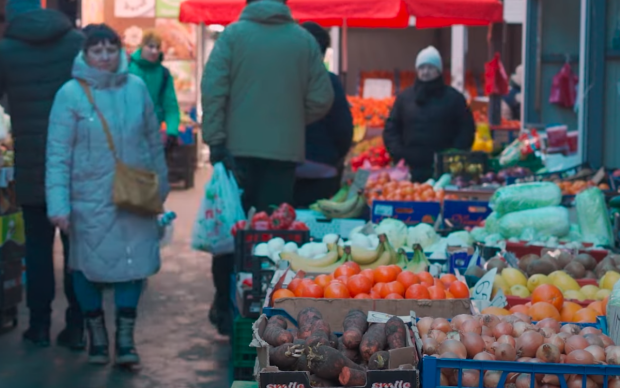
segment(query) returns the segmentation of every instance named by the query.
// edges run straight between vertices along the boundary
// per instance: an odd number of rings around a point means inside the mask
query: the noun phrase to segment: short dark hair
[[[112,28],[105,24],[90,24],[84,27],[82,31],[85,35],[85,39],[83,47],[84,51],[87,51],[90,47],[95,46],[103,42],[108,42],[113,45],[117,45],[119,48],[123,46],[120,37]]]
[[[327,49],[331,44],[331,37],[327,30],[322,27],[318,24],[310,21],[311,22],[306,22],[301,24],[302,27],[312,34],[318,43],[322,53],[325,55]]]

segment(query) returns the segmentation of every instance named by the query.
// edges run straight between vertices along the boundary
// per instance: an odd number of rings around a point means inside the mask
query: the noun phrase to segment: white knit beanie
[[[431,65],[436,67],[440,72],[443,71],[442,59],[439,52],[436,48],[432,46],[428,46],[428,47],[420,51],[417,57],[416,62],[416,69],[423,65]]]

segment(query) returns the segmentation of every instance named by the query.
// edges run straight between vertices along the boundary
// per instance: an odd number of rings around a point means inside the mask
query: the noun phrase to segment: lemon
[[[516,296],[523,298],[527,298],[531,296],[530,292],[527,287],[520,285],[513,285],[510,289],[511,295]]]
[[[526,286],[527,284],[527,279],[523,273],[517,269],[511,268],[506,268],[502,270],[501,275],[502,277],[510,287],[517,285]]]
[[[583,301],[587,299],[586,297],[582,292],[573,290],[568,290],[563,293],[563,295],[565,299]]]
[[[600,289],[595,295],[595,300],[599,300],[600,301],[604,299],[606,298],[604,297],[610,296],[610,295],[612,291],[605,289]]]
[[[561,270],[559,270],[553,272],[547,276],[551,283],[552,284],[560,277],[564,276],[568,276],[569,275],[565,272]]]
[[[600,288],[610,290],[612,290],[615,283],[619,280],[620,280],[620,273],[619,273],[615,271],[608,271],[600,280],[599,282]]]
[[[546,284],[551,284],[551,280],[545,275],[541,274],[535,274],[530,277],[527,282],[527,287],[530,292],[533,292],[535,288],[541,285]]]
[[[494,281],[493,286],[492,297],[495,297],[496,294],[499,289],[503,290],[504,295],[511,295],[510,291],[510,287],[504,278],[500,275],[496,275]]]
[[[599,290],[599,288],[593,285],[586,285],[581,288],[580,292],[585,295],[587,299],[592,300],[594,300],[596,294]]]
[[[580,291],[581,288],[575,279],[564,273],[564,274],[559,276],[552,280],[552,284],[559,288],[563,292],[572,290],[573,291]]]

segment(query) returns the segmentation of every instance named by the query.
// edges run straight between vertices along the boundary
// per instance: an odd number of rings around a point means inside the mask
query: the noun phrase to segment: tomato
[[[380,293],[383,298],[386,298],[388,295],[393,294],[404,295],[405,293],[405,287],[400,283],[396,281],[395,281],[388,283],[382,288]]]
[[[282,229],[287,229],[295,222],[296,218],[296,213],[294,208],[290,205],[286,203],[282,203],[276,210],[283,219],[284,221],[282,225]]]
[[[462,282],[457,280],[452,283],[449,287],[449,292],[455,297],[453,298],[463,299],[467,299],[471,296],[470,295],[469,289],[466,284]]]
[[[401,295],[396,293],[393,293],[388,295],[383,299],[403,299],[405,298]]]
[[[333,282],[325,288],[324,293],[324,298],[350,298],[350,293],[347,287],[341,283]]]
[[[446,299],[446,295],[445,290],[437,286],[432,286],[428,288],[428,293],[430,294],[430,298],[435,300],[440,299]]]
[[[415,284],[411,286],[406,290],[405,295],[407,299],[431,299],[430,296],[428,289],[424,286],[420,284]]]
[[[352,268],[357,272],[354,273],[358,274],[361,272],[361,268],[360,268],[359,264],[355,263],[356,262],[349,261],[342,265],[348,266]]]
[[[373,282],[367,277],[363,275],[353,275],[353,276],[349,278],[347,285],[351,295],[355,297],[359,294],[369,294],[373,286]]]
[[[302,288],[301,297],[312,298],[322,298],[324,292],[323,287],[317,284],[309,284]]]

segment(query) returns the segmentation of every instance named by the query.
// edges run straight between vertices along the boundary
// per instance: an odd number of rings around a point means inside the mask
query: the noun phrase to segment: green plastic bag
[[[507,214],[499,219],[499,225],[500,233],[506,238],[511,238],[513,237],[520,238],[526,230],[528,234],[533,234],[539,237],[547,237],[551,236],[562,237],[568,234],[570,230],[569,214],[566,208],[558,206],[519,211]]]
[[[493,212],[486,217],[485,224],[485,230],[488,234],[492,234],[499,233],[499,218],[500,218],[497,212]]]
[[[592,243],[598,246],[609,246],[613,245],[614,239],[609,213],[608,214],[604,195],[600,189],[593,187],[582,192],[576,196],[576,203],[577,217],[583,240],[583,241]]]
[[[555,183],[549,182],[536,182],[529,183],[510,185],[499,189],[495,192],[490,201],[490,207],[501,216],[513,212],[560,205],[562,198],[562,194],[560,188]]]

